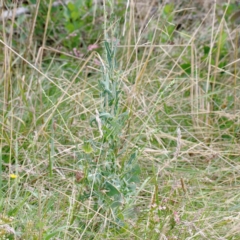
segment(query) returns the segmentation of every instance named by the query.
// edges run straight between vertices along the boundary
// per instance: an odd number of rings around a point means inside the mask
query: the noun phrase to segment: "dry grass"
[[[43,34],[41,46],[34,45],[33,34],[38,12],[31,16],[32,22],[30,30],[24,30],[20,24],[18,30],[26,32],[29,45],[22,48],[21,43],[14,45],[14,24],[19,24],[18,20],[3,23],[0,42],[2,53],[0,57],[3,61],[0,66],[2,90],[0,91],[1,101],[1,197],[0,236],[13,239],[239,239],[240,216],[239,211],[239,128],[238,43],[233,24],[227,21],[229,13],[214,3],[208,6],[201,6],[201,14],[194,15],[196,4],[190,3],[175,4],[174,9],[164,13],[165,4],[158,5],[153,1],[147,6],[143,6],[146,12],[140,17],[142,3],[130,1],[126,4],[125,21],[120,27],[118,51],[116,57],[118,67],[110,72],[111,77],[120,84],[122,93],[119,108],[121,113],[127,111],[129,116],[118,138],[121,148],[117,149],[122,154],[117,163],[122,168],[134,149],[138,150],[138,162],[141,169],[141,179],[133,196],[124,195],[125,204],[121,216],[125,226],[114,214],[114,209],[95,201],[94,189],[95,179],[91,184],[83,161],[99,161],[96,151],[105,147],[101,144],[100,125],[91,125],[90,120],[103,105],[98,80],[102,78],[102,71],[107,69],[107,57],[102,53],[93,52],[85,56],[74,56],[62,49],[52,48],[47,45],[47,29]],[[105,12],[104,23],[107,27],[103,35],[115,40],[116,22],[107,20],[107,12]],[[93,154],[86,154],[86,144],[88,140],[96,145]],[[48,14],[45,27],[51,22]],[[101,195],[105,190],[100,188],[98,194]],[[91,193],[88,197],[84,197],[87,190]]]

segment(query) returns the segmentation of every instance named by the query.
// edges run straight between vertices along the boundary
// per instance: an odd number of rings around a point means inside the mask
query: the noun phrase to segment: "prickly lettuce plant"
[[[120,72],[117,68],[116,61],[116,40],[112,43],[105,41],[104,45],[106,52],[106,62],[102,61],[102,78],[99,82],[100,95],[101,103],[94,116],[90,120],[90,124],[93,128],[94,139],[85,139],[82,153],[80,157],[80,167],[84,173],[85,179],[81,180],[86,182],[88,187],[80,197],[82,200],[91,199],[91,205],[95,211],[105,216],[109,220],[109,224],[106,224],[106,219],[99,223],[98,229],[109,227],[113,228],[120,232],[128,230],[127,221],[130,213],[133,218],[133,210],[137,195],[137,185],[139,182],[140,168],[137,162],[137,150],[133,149],[129,150],[126,143],[125,128],[129,115],[127,109],[123,107],[124,99],[124,95],[121,89],[120,76]],[[93,212],[88,215],[94,214]]]

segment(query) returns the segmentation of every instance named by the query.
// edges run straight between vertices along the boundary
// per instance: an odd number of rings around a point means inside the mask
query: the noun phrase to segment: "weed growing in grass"
[[[128,220],[132,219],[134,211],[134,205],[137,195],[137,186],[140,180],[140,168],[137,159],[137,150],[132,150],[130,154],[128,148],[125,137],[126,125],[129,115],[128,111],[123,108],[123,102],[120,77],[115,57],[117,48],[115,43],[110,43],[105,40],[106,61],[102,61],[102,78],[99,82],[101,104],[96,111],[96,115],[92,118],[90,122],[92,126],[96,126],[93,139],[85,140],[83,147],[83,154],[80,156],[79,167],[84,173],[84,178],[79,182],[86,184],[86,190],[78,197],[82,200],[89,199],[89,203],[96,212],[106,216],[106,220],[94,225],[95,232],[103,232],[107,229],[111,229],[119,233],[131,230]],[[88,219],[94,218],[95,213],[89,212],[87,216]],[[83,231],[87,231],[90,226],[86,225]]]

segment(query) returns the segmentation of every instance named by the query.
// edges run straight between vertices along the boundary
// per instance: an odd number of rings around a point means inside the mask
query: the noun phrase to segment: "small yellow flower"
[[[16,179],[17,177],[17,175],[15,174],[10,174],[10,178],[12,179]]]

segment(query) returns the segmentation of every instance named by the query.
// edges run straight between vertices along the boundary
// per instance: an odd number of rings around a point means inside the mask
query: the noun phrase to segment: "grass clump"
[[[139,1],[81,1],[75,0],[61,5],[52,1],[28,1],[25,5],[30,13],[1,20],[0,47],[1,98],[0,205],[0,239],[19,239],[239,239],[239,213],[238,189],[239,183],[239,133],[238,54],[237,15],[235,2],[203,4],[189,1],[163,3]],[[5,1],[5,9],[17,10],[18,5]]]

